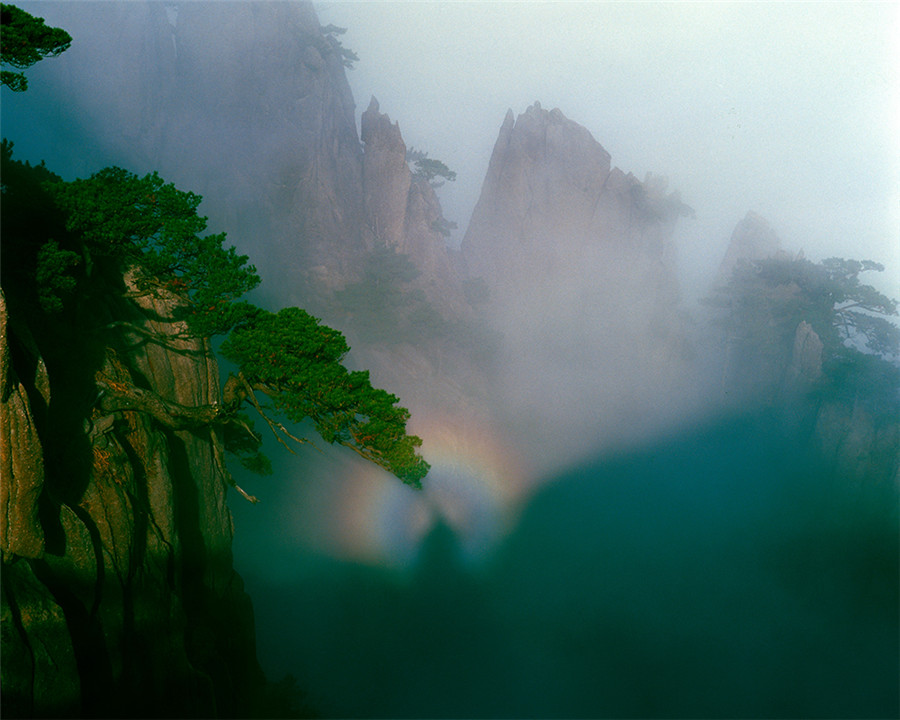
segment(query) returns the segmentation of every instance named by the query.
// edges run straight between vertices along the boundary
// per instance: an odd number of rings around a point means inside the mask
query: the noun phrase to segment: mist
[[[676,237],[688,294],[708,284],[735,224],[750,208],[768,218],[789,247],[815,259],[846,255],[873,258],[894,269],[876,282],[883,291],[895,294],[900,284],[900,182],[897,175],[900,104],[897,97],[899,48],[897,7],[860,3],[802,5],[789,3],[741,4],[694,3],[684,6],[661,3],[530,3],[513,11],[506,3],[334,3],[317,4],[321,22],[347,27],[346,43],[365,59],[347,76],[360,105],[375,93],[385,110],[400,121],[407,143],[448,161],[461,178],[441,190],[447,217],[459,222],[461,239],[477,197],[500,119],[509,107],[518,113],[537,99],[548,109],[556,107],[592,132],[618,166],[642,179],[647,172],[664,173],[698,214],[691,222],[682,222]]]
[[[898,388],[879,379],[866,394],[846,378],[818,384],[828,361],[800,353],[798,323],[740,346],[721,326],[728,314],[701,302],[723,285],[722,264],[742,220],[750,237],[776,238],[784,257],[871,259],[887,269],[862,279],[890,297],[900,295],[899,9],[889,4],[438,3],[325,2],[314,5],[319,24],[348,28],[339,40],[360,59],[327,78],[300,43],[311,9],[304,3],[27,3],[20,6],[73,34],[72,49],[29,70],[30,90],[22,96],[3,90],[3,132],[20,160],[41,161],[68,180],[116,163],[141,174],[158,169],[167,180],[205,195],[201,211],[259,268],[264,283],[251,299],[271,309],[301,303],[348,336],[350,368],[370,370],[373,384],[399,395],[432,469],[418,493],[362,459],[316,441],[309,426],[291,428],[313,440],[292,456],[266,436],[273,476],[234,472],[259,505],[232,498],[235,564],[254,603],[260,664],[270,678],[292,677],[297,711],[327,717],[891,717],[899,711],[898,425],[872,397],[894,406]],[[382,242],[417,265],[418,277],[396,282],[395,307],[372,292],[370,312],[340,305],[341,292],[364,287],[372,251]],[[412,147],[446,163],[457,179],[433,188],[401,156]],[[387,137],[394,164],[366,186],[366,161],[382,151],[380,134],[361,141],[364,110]],[[457,226],[447,237],[435,230],[434,210]],[[304,72],[318,72],[314,92],[304,85]]]

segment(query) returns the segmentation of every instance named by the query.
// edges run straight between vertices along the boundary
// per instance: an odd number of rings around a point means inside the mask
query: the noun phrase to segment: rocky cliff
[[[66,28],[76,40],[60,63],[37,67],[31,95],[18,98],[30,120],[46,128],[41,152],[63,176],[84,176],[112,163],[140,173],[156,170],[168,181],[204,196],[201,212],[256,264],[264,281],[256,299],[268,305],[301,305],[346,333],[354,350],[350,362],[372,371],[373,382],[397,394],[413,412],[416,433],[428,412],[444,419],[463,406],[457,429],[486,414],[484,405],[471,400],[485,385],[469,356],[480,351],[477,334],[464,324],[471,316],[459,273],[445,243],[443,214],[433,186],[410,171],[399,127],[373,101],[363,116],[360,138],[338,39],[332,30],[321,27],[310,2],[171,3],[142,2],[78,5],[50,2],[31,7],[51,24]],[[404,272],[392,275],[395,260]]]
[[[622,441],[642,429],[646,419],[664,417],[679,404],[675,398],[683,373],[684,340],[678,308],[679,292],[670,237],[678,216],[689,210],[675,193],[667,193],[665,179],[650,175],[642,182],[610,165],[610,156],[588,131],[556,110],[548,111],[536,103],[516,118],[509,111],[500,130],[480,197],[462,245],[463,260],[471,278],[482,278],[491,294],[485,310],[487,322],[504,333],[504,349],[496,384],[508,414],[544,436],[549,428],[554,441],[573,451],[588,444]]]
[[[461,278],[451,258],[445,238],[440,229],[443,218],[442,208],[433,188],[425,178],[414,175],[410,170],[406,155],[407,148],[403,140],[398,123],[392,123],[389,117],[381,112],[377,100],[373,97],[368,108],[361,116],[361,138],[364,145],[362,195],[364,204],[365,222],[363,233],[368,247],[386,246],[401,254],[407,255],[420,273],[415,283],[431,301],[440,305],[443,311],[453,316],[464,314],[468,309],[463,295]]]
[[[817,449],[834,471],[846,478],[874,483],[900,481],[900,424],[896,416],[897,364],[860,350],[834,332],[834,294],[841,293],[838,279],[826,292],[830,294],[823,306],[811,274],[817,266],[805,260],[802,252],[787,252],[773,227],[759,214],[750,211],[735,227],[720,267],[713,305],[718,306],[711,319],[719,333],[711,342],[719,348],[720,403],[733,410],[763,407],[774,408]],[[779,262],[780,273],[760,282],[762,262]],[[745,263],[758,264],[749,273]]]
[[[467,447],[485,441],[485,428],[491,426],[492,410],[488,405],[483,364],[478,361],[491,341],[483,332],[464,289],[466,279],[443,231],[447,224],[436,191],[428,179],[412,171],[399,124],[382,111],[374,96],[361,118],[361,139],[363,144],[362,177],[358,190],[363,206],[361,234],[367,250],[361,257],[364,280],[359,284],[348,278],[345,292],[336,294],[343,301],[323,308],[323,317],[348,333],[355,362],[370,370],[374,381],[400,395],[413,414],[412,422],[425,442],[424,448],[458,446],[462,455]]]
[[[56,165],[63,174],[85,175],[113,162],[138,173],[155,170],[175,184],[201,194],[212,229],[228,231],[230,241],[252,257],[265,281],[262,292],[279,304],[297,304],[327,315],[327,296],[363,277],[368,254],[379,244],[409,255],[421,273],[415,285],[456,313],[466,311],[459,283],[441,233],[442,210],[430,184],[409,171],[399,126],[381,113],[375,101],[363,115],[361,134],[357,132],[355,105],[346,77],[340,41],[333,30],[321,27],[311,2],[156,3],[96,3],[89,7],[50,2],[40,4],[40,13],[50,23],[66,28],[76,40],[63,62],[46,68],[31,102],[31,113],[48,124],[47,156],[61,159]]]
[[[727,282],[739,261],[756,261],[779,256],[784,252],[781,245],[781,240],[765,218],[753,211],[749,211],[745,217],[735,226],[717,273],[716,282],[721,283]]]
[[[218,402],[218,370],[207,341],[180,337],[183,326],[171,318],[180,298],[164,290],[138,293],[131,276],[94,277],[80,310],[60,318],[44,316],[16,288],[0,307],[0,463],[0,546],[3,562],[2,626],[3,632],[2,692],[5,716],[169,717],[248,716],[260,696],[264,680],[256,661],[253,612],[231,560],[232,527],[218,443],[208,433],[166,429],[144,412],[117,409],[108,401],[114,389],[132,386],[189,407]]]
[[[209,216],[212,230],[224,230],[240,249],[251,254],[264,276],[297,304],[340,285],[357,271],[362,246],[361,148],[338,38],[322,31],[311,2],[96,3],[88,5],[50,2],[31,8],[53,25],[66,28],[76,39],[64,58],[35,82],[32,115],[47,126],[45,157],[59,158],[58,172],[83,176],[113,163],[138,173],[157,171],[169,181],[205,196],[202,212]]]

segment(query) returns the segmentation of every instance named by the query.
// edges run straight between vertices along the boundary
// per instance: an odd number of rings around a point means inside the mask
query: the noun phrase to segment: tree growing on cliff
[[[13,5],[0,4],[0,62],[20,70],[24,70],[46,57],[56,56],[68,49],[71,43],[71,36],[63,29],[47,26],[42,18],[35,17]],[[17,92],[27,91],[28,81],[23,73],[3,69],[0,73],[0,83]]]
[[[412,162],[414,166],[413,176],[424,179],[427,182],[434,188],[441,187],[445,181],[455,181],[456,177],[456,172],[450,170],[446,164],[439,160],[428,157],[428,153],[411,147],[407,151],[406,156],[407,162]],[[438,181],[437,178],[444,178]]]
[[[181,191],[161,179],[156,172],[140,177],[120,168],[105,168],[87,179],[52,183],[51,188],[57,205],[66,212],[68,229],[82,238],[85,271],[90,277],[94,257],[106,257],[139,264],[142,269],[142,284],[148,289],[162,280],[169,288],[183,290],[191,301],[180,311],[197,335],[216,335],[225,333],[243,318],[252,315],[256,310],[250,304],[236,300],[257,286],[260,280],[253,266],[247,264],[248,258],[225,246],[226,234],[203,235],[207,218],[198,215],[197,210],[202,198],[194,193]]]
[[[429,158],[424,158],[415,162],[416,170],[415,175],[423,178],[434,187],[439,187],[444,184],[444,181],[455,181],[456,177],[456,173],[452,171],[440,160]],[[442,178],[445,180],[436,180],[436,178]]]
[[[253,393],[260,390],[274,402],[274,408],[296,424],[310,418],[319,436],[327,442],[341,444],[412,485],[418,485],[429,467],[415,452],[422,442],[418,437],[407,435],[405,428],[410,414],[405,408],[397,406],[398,397],[371,386],[368,371],[349,372],[342,363],[350,347],[340,332],[324,325],[301,308],[291,307],[275,313],[261,312],[251,321],[238,325],[223,342],[221,352],[241,369],[230,381],[224,394],[226,409],[237,408],[237,402],[247,400],[259,410],[259,404]]]
[[[207,220],[197,214],[201,196],[179,190],[154,173],[140,177],[119,168],[107,168],[86,179],[67,182],[57,178],[43,184],[64,214],[69,243],[63,251],[46,238],[37,254],[50,253],[49,268],[57,268],[74,282],[86,282],[99,266],[129,269],[138,280],[139,292],[147,295],[162,291],[181,297],[174,320],[182,322],[184,334],[202,338],[226,335],[220,351],[238,367],[225,383],[220,405],[189,407],[165,400],[150,389],[106,382],[102,406],[108,411],[137,410],[174,429],[210,429],[221,450],[235,454],[247,468],[265,470],[269,464],[259,451],[261,440],[243,410],[254,408],[283,445],[288,440],[305,443],[283,423],[310,420],[324,441],[344,445],[417,488],[430,467],[417,453],[422,440],[405,432],[409,411],[397,405],[398,398],[371,385],[367,372],[350,372],[342,363],[349,349],[342,335],[299,308],[286,308],[274,314],[237,299],[260,282],[254,268],[231,247],[225,247],[225,234],[203,235]],[[69,283],[50,279],[37,267],[34,279],[54,301],[43,309],[58,311]],[[147,332],[140,327],[130,328],[138,334]],[[164,343],[169,338],[151,338]]]
[[[801,319],[809,322],[830,351],[835,352],[847,344],[860,346],[877,355],[892,356],[900,354],[900,330],[887,319],[898,314],[898,303],[859,279],[862,273],[884,271],[884,266],[868,260],[861,261],[831,258],[815,264],[806,259],[769,258],[758,261],[738,263],[729,283],[714,293],[710,303],[729,308],[732,322],[745,328],[756,319],[774,330],[780,328],[791,335]]]
[[[343,46],[342,42],[336,36],[343,35],[348,29],[340,27],[330,24],[321,28],[322,35],[327,39],[331,46],[338,54],[345,68],[350,69],[354,69],[354,63],[359,61],[358,55],[353,51]]]
[[[736,266],[729,282],[715,291],[706,303],[721,310],[720,321],[741,367],[735,371],[737,375],[753,374],[763,368],[778,383],[791,357],[798,325],[807,322],[822,342],[822,376],[819,381],[819,391],[831,396],[862,402],[880,415],[897,413],[900,396],[900,371],[896,363],[900,350],[900,330],[889,318],[898,316],[898,302],[859,280],[862,273],[883,271],[884,267],[876,262],[831,258],[816,264],[802,258],[793,259],[778,257],[751,262],[743,261]]]

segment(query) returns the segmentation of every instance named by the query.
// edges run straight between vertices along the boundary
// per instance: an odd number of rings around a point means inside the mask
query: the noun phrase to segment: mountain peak
[[[361,141],[366,144],[368,153],[370,146],[386,147],[395,153],[402,151],[402,163],[405,168],[405,159],[406,147],[402,137],[398,121],[392,123],[390,117],[385,113],[380,113],[380,106],[376,98],[372,96],[369,106],[361,117]]]
[[[719,268],[718,277],[718,282],[727,282],[736,264],[741,260],[750,261],[756,261],[775,256],[782,252],[781,240],[767,220],[759,214],[750,210],[742,220],[735,226],[727,249]]]
[[[649,174],[644,182],[611,167],[611,156],[586,128],[567,118],[560,109],[545,110],[536,102],[514,120],[508,112],[492,155],[482,191],[461,247],[469,277],[483,279],[491,294],[484,312],[489,324],[503,334],[506,351],[503,379],[494,386],[502,406],[511,418],[529,417],[542,428],[553,428],[554,440],[571,447],[596,441],[598,423],[624,428],[623,413],[643,413],[635,408],[658,408],[658,397],[684,369],[678,354],[682,340],[677,312],[678,286],[673,263],[671,235],[680,205],[677,195],[666,195],[666,178]],[[554,397],[555,406],[567,408],[562,418],[521,389],[545,387],[560,357],[565,357],[567,382]],[[597,386],[595,373],[598,361],[620,378],[653,378]]]

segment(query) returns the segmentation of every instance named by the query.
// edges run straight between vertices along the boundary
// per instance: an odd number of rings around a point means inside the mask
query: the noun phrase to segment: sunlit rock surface
[[[44,546],[44,535],[38,519],[38,503],[44,484],[43,448],[36,428],[31,404],[25,384],[16,375],[7,339],[9,319],[4,295],[0,290],[0,390],[2,397],[0,404],[0,475],[4,479],[0,484],[0,548],[3,553],[36,559],[42,555]],[[44,364],[32,342],[24,343],[26,352],[32,353],[30,367],[34,374],[30,381],[33,389],[41,388],[45,391],[36,395],[45,405],[49,402],[49,385]]]
[[[226,502],[226,483],[210,433],[166,430],[143,412],[109,409],[107,390],[132,385],[190,407],[211,404],[218,400],[218,370],[207,341],[179,338],[183,326],[171,318],[179,297],[161,290],[129,300],[121,292],[136,289],[129,277],[122,283],[95,277],[92,298],[78,322],[46,320],[12,297],[0,340],[4,469],[0,485],[3,508],[0,542],[3,553],[3,713],[12,716],[190,716],[246,715],[264,680],[256,662],[253,612],[231,560],[232,520]],[[46,396],[41,390],[48,382],[54,391]]]
[[[381,113],[377,100],[373,97],[368,108],[361,116],[361,138],[364,145],[362,194],[365,208],[365,225],[362,231],[369,248],[384,246],[408,256],[421,274],[411,284],[421,289],[431,301],[439,304],[442,311],[454,316],[466,312],[467,308],[463,295],[461,279],[451,259],[445,238],[438,228],[443,215],[440,203],[432,187],[427,180],[411,173],[406,157],[406,147],[397,122],[392,123],[388,115]]]

